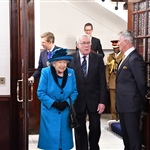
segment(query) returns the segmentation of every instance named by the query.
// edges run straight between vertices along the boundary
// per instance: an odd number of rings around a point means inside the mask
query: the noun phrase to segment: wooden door
[[[40,104],[36,97],[36,92],[37,84],[32,85],[28,83],[28,79],[30,76],[31,70],[29,70],[30,66],[34,66],[34,15],[34,0],[27,0],[25,1],[19,0],[18,6],[19,10],[18,17],[19,20],[18,25],[19,23],[18,31],[19,29],[18,35],[19,39],[18,40],[18,59],[20,63],[18,63],[18,83],[17,81],[18,89],[18,97],[17,102],[18,100],[19,122],[19,127],[20,131],[19,140],[20,141],[19,145],[19,149],[23,149],[27,150],[28,148],[28,137],[30,133],[38,133],[40,108],[39,109]]]
[[[32,86],[28,84],[28,79],[30,71],[29,70],[29,64],[30,64],[34,61],[33,56],[34,58],[34,54],[31,53],[34,52],[34,0],[11,0],[10,3],[10,27],[11,31],[10,35],[11,41],[10,45],[11,53],[11,87],[11,95],[9,99],[10,99],[9,111],[10,112],[8,121],[9,129],[8,133],[7,142],[10,141],[9,142],[6,149],[4,146],[2,148],[6,150],[28,150],[28,140],[30,121],[30,111],[34,112],[36,113],[34,108],[33,106],[31,110],[30,103],[32,103],[33,98],[32,93],[33,95],[33,88]]]
[[[18,42],[18,73],[17,78],[18,76],[17,83],[17,94],[18,110],[18,114],[19,140],[19,150],[23,149],[24,150],[28,150],[28,121],[29,117],[28,112],[29,95],[28,86],[28,51],[29,47],[28,34],[28,18],[27,14],[28,10],[27,3],[28,5],[28,1],[18,1]]]
[[[28,43],[28,77],[29,77],[34,73],[35,69],[35,51],[40,51],[40,49],[35,50],[35,36],[34,38],[35,33],[34,28],[35,28],[34,21],[35,23],[34,17],[35,19],[34,10],[34,0],[28,0],[27,7],[27,21],[26,19],[28,26],[28,37],[27,35]],[[36,91],[37,91],[38,82],[38,78],[33,85],[32,89],[33,90],[29,89],[29,96],[33,96],[31,97],[29,97],[29,101],[28,105],[29,109],[28,108],[29,118],[29,125],[28,123],[29,134],[38,134],[39,130],[40,114],[40,102],[37,97]]]

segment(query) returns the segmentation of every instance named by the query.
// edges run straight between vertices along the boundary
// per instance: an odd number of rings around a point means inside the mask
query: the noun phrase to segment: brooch
[[[123,66],[123,69],[127,69],[127,66]]]

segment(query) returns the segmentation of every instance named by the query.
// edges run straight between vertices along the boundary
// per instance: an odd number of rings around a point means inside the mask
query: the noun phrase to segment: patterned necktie
[[[83,60],[84,59],[81,66],[83,73],[84,77],[86,77],[87,72],[86,74],[87,70],[87,65],[86,56],[83,56]]]

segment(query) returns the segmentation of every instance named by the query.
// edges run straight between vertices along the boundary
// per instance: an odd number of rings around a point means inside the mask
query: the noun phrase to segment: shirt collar
[[[55,46],[54,44],[51,49],[47,50],[47,52],[52,52]]]
[[[131,52],[135,50],[135,49],[136,48],[133,47],[129,48],[124,54],[126,58]]]
[[[84,58],[82,57],[86,55],[82,55],[80,51],[79,50],[80,59],[82,60]],[[86,58],[90,57],[89,56],[89,54],[85,56],[87,57]]]

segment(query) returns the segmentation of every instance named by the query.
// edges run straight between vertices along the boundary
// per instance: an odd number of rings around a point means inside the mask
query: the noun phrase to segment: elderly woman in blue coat
[[[42,70],[37,92],[38,97],[41,102],[40,128],[39,135],[38,148],[46,150],[69,150],[73,148],[73,141],[72,130],[69,125],[69,109],[70,101],[69,96],[71,99],[73,104],[76,99],[78,94],[76,87],[76,81],[75,74],[73,69],[67,68],[67,63],[72,60],[72,56],[67,55],[67,49],[60,48],[52,52],[52,55],[49,61],[51,65],[50,67],[43,68]]]

